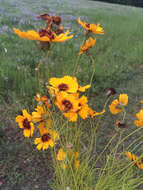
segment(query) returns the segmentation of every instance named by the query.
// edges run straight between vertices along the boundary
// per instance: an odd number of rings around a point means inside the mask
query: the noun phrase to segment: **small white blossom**
[[[4,52],[7,53],[7,48],[4,48]]]

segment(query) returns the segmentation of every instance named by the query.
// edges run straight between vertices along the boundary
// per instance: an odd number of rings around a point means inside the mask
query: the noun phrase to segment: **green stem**
[[[77,72],[79,61],[80,59],[80,55],[79,55],[76,60],[76,61],[73,71],[73,76],[75,76]]]
[[[92,83],[95,72],[95,62],[92,56],[90,55],[91,62],[93,67],[93,70],[90,81],[90,86]]]
[[[124,123],[126,115],[126,111],[124,107],[123,108],[123,117],[122,122]]]
[[[73,76],[75,76],[77,72],[80,59],[81,55],[78,55],[77,59],[76,60],[75,65],[73,71]],[[85,43],[86,39],[86,35],[82,42],[82,45],[81,46]]]
[[[41,94],[41,88],[40,75],[40,68],[43,63],[43,58],[38,65],[38,79],[39,91]]]
[[[44,62],[44,60],[46,57],[48,62],[48,56],[50,52],[50,50],[48,50],[48,54],[47,52],[46,56],[44,55],[41,60],[39,64],[38,65],[38,80],[39,90],[40,94],[42,90],[40,79],[41,79],[41,73],[40,72],[41,66]],[[49,76],[49,66],[48,68],[48,78]],[[45,70],[45,69],[44,68],[44,70]]]
[[[101,120],[103,116],[103,115],[104,114],[100,115],[95,127],[93,128],[92,133],[91,142],[89,148],[89,152],[92,152],[93,147],[96,147],[95,139],[96,137],[96,132]],[[105,109],[111,97],[109,96],[106,101],[104,105],[103,110]]]

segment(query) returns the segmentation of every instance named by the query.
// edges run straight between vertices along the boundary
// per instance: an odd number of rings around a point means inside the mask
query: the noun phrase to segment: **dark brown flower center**
[[[46,134],[42,135],[42,141],[45,142],[47,141],[48,142],[51,138],[49,133],[44,133]]]
[[[55,36],[51,30],[47,30],[49,31],[46,31],[46,34],[50,39],[54,39],[55,37]]]
[[[46,36],[50,38],[50,39],[54,39],[55,37],[54,33],[50,30],[42,29],[40,29],[39,32],[40,37]]]
[[[67,84],[62,83],[62,85],[61,83],[58,87],[59,91],[65,91],[69,89],[67,88],[69,88]]]
[[[86,25],[87,28],[90,28],[90,24],[88,22]]]
[[[39,33],[40,37],[42,37],[46,35],[46,30],[44,29],[40,29],[38,33]]]
[[[65,111],[70,111],[68,110],[72,109],[73,105],[72,104],[69,100],[63,100],[62,103],[65,107]]]
[[[23,125],[24,129],[30,129],[31,128],[30,123],[27,118],[25,120],[24,118]]]

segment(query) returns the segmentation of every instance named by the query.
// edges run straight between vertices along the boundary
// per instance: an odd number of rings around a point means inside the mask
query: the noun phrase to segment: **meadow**
[[[8,1],[0,0],[0,106],[1,113],[0,122],[0,187],[3,190],[31,190],[35,189],[42,190],[47,190],[53,179],[53,169],[51,163],[51,158],[48,151],[39,153],[29,139],[25,139],[22,134],[15,121],[15,117],[20,114],[22,109],[28,109],[30,112],[35,106],[35,102],[34,97],[39,90],[37,76],[38,74],[37,69],[42,57],[46,55],[46,52],[41,50],[37,41],[32,41],[20,38],[13,33],[13,28],[19,28],[24,31],[33,29],[36,30],[45,25],[45,22],[37,18],[37,15],[44,13],[61,16],[63,25],[65,30],[69,29],[74,36],[73,38],[63,43],[53,44],[53,48],[48,59],[44,59],[43,78],[42,84],[46,82],[52,77],[62,77],[65,75],[70,75],[73,70],[81,44],[83,37],[83,30],[79,25],[77,21],[78,17],[91,23],[100,23],[106,33],[102,36],[97,36],[97,41],[95,45],[91,50],[95,63],[95,71],[89,92],[90,102],[100,111],[103,107],[103,102],[106,98],[105,88],[110,87],[115,88],[118,94],[125,93],[129,95],[129,103],[127,109],[126,125],[125,134],[131,134],[135,128],[134,121],[137,113],[143,106],[140,102],[143,98],[143,90],[142,86],[143,78],[143,37],[142,33],[143,29],[143,9],[126,6],[116,5],[92,1],[82,0],[77,1],[55,0],[32,1],[25,0],[21,1],[15,0]],[[98,153],[102,152],[109,140],[116,132],[119,139],[119,132],[115,130],[115,120],[116,116],[110,114],[110,116],[105,116],[101,123],[97,133],[98,139],[97,143]],[[88,84],[93,70],[91,62],[86,55],[82,55],[77,73],[77,78],[83,86]],[[136,152],[142,155],[142,145],[141,132],[139,131],[125,143],[125,147],[138,138]],[[112,144],[113,147],[118,140],[115,139]],[[102,161],[97,162],[100,168]],[[83,124],[88,126],[88,121]],[[129,147],[135,149],[135,144],[134,147]]]

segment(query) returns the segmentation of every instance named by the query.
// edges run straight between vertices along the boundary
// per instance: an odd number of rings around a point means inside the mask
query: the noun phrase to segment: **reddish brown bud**
[[[53,22],[58,25],[61,23],[61,17],[59,16],[53,16]]]
[[[121,128],[127,128],[127,125],[124,123],[119,122],[119,120],[116,120],[116,125],[118,125],[118,129],[119,128],[123,129]]]
[[[111,87],[108,87],[103,90],[107,92],[106,94],[108,97],[113,95],[116,94],[116,90],[115,89]]]
[[[41,14],[37,16],[37,18],[41,18],[42,20],[46,20],[50,18],[51,16],[49,14],[45,13],[43,14]]]

